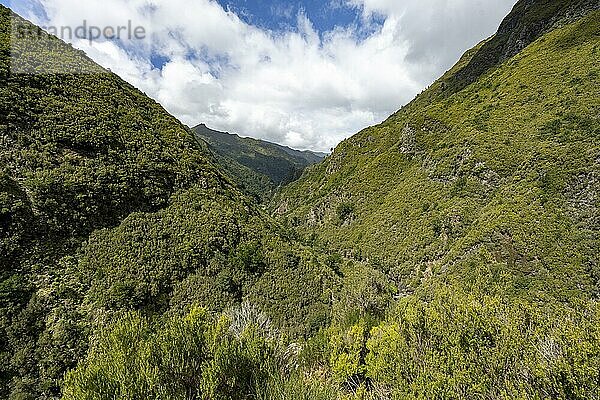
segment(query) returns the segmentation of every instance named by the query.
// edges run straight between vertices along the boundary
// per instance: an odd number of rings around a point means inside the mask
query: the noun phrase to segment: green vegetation
[[[340,279],[325,263],[325,257],[297,243],[238,189],[213,161],[206,145],[155,102],[59,40],[11,40],[11,22],[31,28],[30,24],[0,7],[1,134],[0,175],[0,398],[59,398],[64,372],[76,366],[88,351],[88,339],[124,310],[137,310],[152,318],[167,312],[186,312],[196,305],[217,313],[246,299],[261,307],[287,336],[299,337],[318,330],[329,323],[331,296]],[[39,74],[20,74],[9,71],[11,53],[20,54],[19,63],[26,70],[36,69]],[[53,72],[64,64],[65,73]],[[77,66],[74,71],[65,65]]]
[[[90,73],[21,75],[9,72],[10,21],[31,26],[0,5],[0,277],[0,397],[12,399],[287,399],[359,400],[400,399],[600,399],[600,271],[599,267],[600,81],[600,11],[588,1],[521,0],[497,36],[470,50],[446,75],[383,124],[367,129],[342,143],[329,158],[307,170],[301,179],[280,191],[270,204],[280,221],[271,218],[229,178],[258,185],[243,188],[254,195],[266,187],[253,168],[230,156],[222,171],[205,144],[152,100],[55,38],[51,46],[11,43],[38,72],[58,66],[85,67]]]
[[[580,21],[546,34],[512,59],[489,71],[473,84],[445,99],[436,95],[446,77],[381,125],[367,129],[339,145],[333,154],[279,193],[271,208],[283,212],[282,218],[326,247],[335,248],[342,254],[378,265],[399,287],[407,285],[413,290],[432,280],[442,280],[455,283],[460,287],[497,287],[500,294],[546,300],[596,297],[600,292],[598,262],[599,239],[598,188],[600,168],[600,82],[597,75],[600,56],[600,17],[597,11]],[[464,58],[450,74],[469,64]],[[481,45],[465,57],[474,57]]]
[[[326,154],[304,151],[299,151],[275,144],[251,138],[242,138],[236,135],[215,131],[202,124],[192,129],[199,138],[206,142],[219,163],[243,190],[260,202],[268,201],[278,188],[299,178],[305,168],[322,160]]]
[[[491,68],[499,66],[503,62],[511,58],[544,34],[556,27],[576,20],[586,13],[598,9],[598,4],[596,0],[536,0],[534,1],[519,1],[501,24],[496,34],[483,44],[464,67],[444,79],[443,96],[453,94],[474,82]]]
[[[219,317],[211,317],[200,308],[182,316],[165,316],[153,321],[136,313],[128,313],[96,335],[86,359],[67,375],[63,397],[70,400],[122,398],[169,399],[414,399],[492,398],[497,399],[597,399],[600,381],[600,308],[581,304],[577,309],[555,305],[541,306],[520,302],[506,303],[500,298],[479,293],[459,293],[440,286],[434,297],[428,299],[406,298],[397,302],[384,322],[376,323],[365,316],[351,325],[334,325],[308,342],[286,345],[261,314],[247,305],[229,311]]]
[[[233,331],[234,321],[228,316],[223,316],[216,321],[201,309],[194,309],[183,317],[165,317],[163,321],[150,321],[137,313],[127,314],[109,330],[100,333],[96,343],[91,348],[87,360],[67,376],[64,399],[121,398],[144,398],[185,399],[198,398],[231,399],[239,393],[247,393],[249,398],[258,391],[257,386],[263,384],[270,373],[274,372],[277,343],[266,337],[260,326],[246,320],[247,326],[239,326],[237,331]]]

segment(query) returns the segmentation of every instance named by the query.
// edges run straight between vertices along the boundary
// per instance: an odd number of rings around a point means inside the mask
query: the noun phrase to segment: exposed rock
[[[447,81],[443,83],[444,93],[448,96],[461,90],[475,81],[487,71],[492,68],[513,57],[544,34],[558,27],[575,21],[592,12],[600,9],[600,0],[522,0],[516,4],[512,11],[503,21],[495,35],[487,41],[464,68],[459,71]]]

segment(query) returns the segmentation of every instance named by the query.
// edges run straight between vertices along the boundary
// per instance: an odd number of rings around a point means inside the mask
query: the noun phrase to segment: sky
[[[253,0],[0,0],[22,16],[43,27],[97,27],[101,29],[131,26],[120,38],[62,37],[163,105],[167,110],[189,126],[204,123],[215,129],[271,141],[300,149],[328,151],[344,139],[364,128],[381,122],[408,102],[451,67],[466,50],[493,34],[516,0],[308,0],[299,1]],[[134,27],[142,27],[145,35],[131,35]]]

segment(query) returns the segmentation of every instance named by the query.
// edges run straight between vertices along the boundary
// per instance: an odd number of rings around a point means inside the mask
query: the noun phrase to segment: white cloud
[[[127,41],[118,47],[114,42],[89,43],[85,40],[73,39],[73,44],[82,49],[102,65],[111,69],[158,101],[186,124],[193,125],[203,122],[214,128],[265,139],[304,149],[325,150],[364,127],[381,121],[399,108],[446,69],[468,48],[494,31],[515,0],[482,1],[476,0],[347,0],[346,6],[360,7],[364,23],[373,32],[365,38],[358,34],[365,26],[338,27],[329,32],[317,32],[305,15],[299,13],[294,30],[275,33],[247,24],[236,15],[210,0],[68,0],[40,0],[52,25],[78,26],[85,19],[90,25],[113,26],[131,23],[146,27],[151,36],[150,41]],[[168,61],[159,70],[150,61],[152,55],[159,55]],[[375,14],[384,23],[376,25]]]
[[[427,68],[429,73],[428,79],[435,79],[440,73],[440,67],[449,68],[460,56],[463,52],[494,33],[502,19],[510,10],[517,0],[403,0],[347,0],[347,4],[362,8],[364,19],[369,20],[375,15],[394,16],[398,19],[396,28],[399,35],[406,38],[410,41],[410,49],[407,55],[407,62],[421,68]]]

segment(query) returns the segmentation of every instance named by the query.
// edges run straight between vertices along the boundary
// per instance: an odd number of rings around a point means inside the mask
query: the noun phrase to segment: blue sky
[[[345,26],[360,22],[361,13],[359,8],[345,6],[340,2],[330,2],[319,0],[289,1],[285,2],[277,0],[218,0],[222,6],[236,12],[242,19],[250,24],[273,30],[289,30],[295,27],[296,16],[300,13],[305,13],[319,32],[329,31],[336,26]]]
[[[271,30],[278,31],[285,31],[294,28],[297,15],[304,12],[319,32],[325,32],[331,30],[337,26],[344,26],[361,23],[361,11],[359,7],[345,5],[341,0],[328,1],[318,0],[291,1],[269,0],[218,0],[219,4],[226,10],[231,10],[247,23]],[[10,7],[19,14],[26,14],[34,9],[37,14],[43,14],[45,8],[36,0],[0,0],[0,4]]]
[[[28,0],[21,0],[23,1],[15,0],[0,0],[0,4],[9,7],[14,11],[21,15],[25,15],[29,12],[35,10],[38,14],[43,12],[43,7],[39,5],[36,1]]]
[[[98,27],[120,26],[130,21],[146,28],[148,35],[145,41],[90,41],[63,37],[100,64],[112,70],[159,102],[170,112],[189,126],[204,123],[213,128],[272,141],[301,149],[326,151],[362,128],[381,122],[409,101],[455,63],[465,51],[493,33],[517,0],[306,0],[294,2],[271,0],[0,0],[23,16],[41,25],[77,27],[84,21]]]

